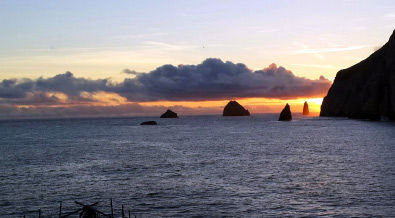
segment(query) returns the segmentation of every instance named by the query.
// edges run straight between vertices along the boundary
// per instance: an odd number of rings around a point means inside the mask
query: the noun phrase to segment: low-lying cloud
[[[242,98],[251,98],[256,97],[286,99],[324,97],[332,83],[322,76],[318,79],[314,80],[296,76],[291,71],[273,64],[262,70],[251,70],[244,64],[240,63],[224,62],[219,59],[210,58],[197,65],[163,65],[148,73],[143,73],[127,69],[122,72],[133,76],[133,78],[127,78],[118,84],[106,79],[77,78],[70,71],[50,78],[26,79],[5,79],[0,82],[0,105],[4,110],[9,111],[9,107],[20,106],[71,105],[87,104],[99,101],[91,96],[99,93],[110,93],[126,100],[122,103],[129,103],[164,101],[195,101],[228,100]],[[50,109],[60,114],[59,109]],[[88,111],[85,107],[80,110]],[[33,109],[37,111],[42,109]]]
[[[35,80],[29,79],[15,80],[17,79],[3,80],[0,84],[0,98],[25,98],[28,93],[41,92],[60,92],[65,94],[69,96],[79,96],[83,92],[88,92],[109,91],[110,86],[108,80],[109,79],[102,79],[96,80],[81,78],[76,78],[70,71],[65,73],[56,75],[56,76],[45,79],[41,77]]]
[[[29,79],[15,80],[17,79],[3,80],[0,84],[0,98],[25,98],[29,92],[60,92],[70,96],[80,96],[82,92],[94,93],[99,91],[116,93],[126,98],[130,101],[137,102],[159,101],[163,100],[176,101],[222,100],[227,99],[251,97],[258,97],[288,99],[303,97],[320,97],[325,95],[332,82],[322,77],[315,80],[295,76],[291,71],[273,64],[266,68],[254,71],[250,69],[244,64],[239,63],[235,64],[229,61],[224,62],[219,59],[210,58],[197,65],[181,65],[177,66],[169,65],[164,65],[148,73],[137,73],[136,71],[125,69],[123,72],[135,75],[135,78],[127,78],[123,82],[114,84],[107,79],[100,79],[96,80],[84,78],[76,78],[70,71],[50,78]]]
[[[125,104],[112,106],[86,106],[80,105],[69,107],[71,106],[43,107],[17,107],[2,105],[0,105],[0,119],[13,119],[36,118],[65,118],[74,117],[72,118],[81,117],[108,117],[131,116],[152,116],[157,118],[169,108],[175,111],[182,116],[190,115],[215,114],[219,114],[222,112],[222,108],[218,107],[205,107],[193,108],[180,105],[170,106],[172,107],[158,106],[147,106],[136,103],[129,103]]]
[[[147,74],[137,74],[135,78],[129,79],[125,79],[123,83],[115,87],[114,91],[118,93],[132,101],[154,101],[163,100],[178,101],[220,100],[236,98],[258,97],[288,99],[292,98],[307,97],[320,97],[325,95],[332,83],[323,77],[315,80],[295,76],[291,71],[287,70],[283,67],[279,67],[275,64],[271,64],[267,69],[253,71],[244,64],[239,63],[235,64],[229,61],[224,62],[219,59],[210,58],[197,65],[178,65],[180,66],[166,65],[162,66],[154,70]]]

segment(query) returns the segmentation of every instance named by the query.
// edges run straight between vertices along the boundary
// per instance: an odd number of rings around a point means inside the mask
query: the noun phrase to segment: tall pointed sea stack
[[[234,101],[230,101],[225,107],[223,111],[223,116],[250,116],[250,114],[248,110],[244,109],[245,108],[238,103],[239,102]]]
[[[309,109],[307,101],[305,101],[303,108],[303,115],[309,115]]]
[[[286,104],[286,105],[280,114],[279,121],[290,121],[292,120],[292,116],[289,104]]]
[[[337,73],[335,80],[322,104],[320,116],[339,116],[360,119],[380,120],[381,116],[385,116],[393,120],[395,119],[395,30],[388,42],[382,47],[367,58],[359,63],[347,69],[342,70]]]

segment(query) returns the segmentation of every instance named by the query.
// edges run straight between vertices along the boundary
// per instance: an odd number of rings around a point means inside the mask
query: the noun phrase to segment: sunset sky
[[[169,107],[181,114],[220,114],[224,105],[230,100],[236,99],[253,113],[279,113],[286,102],[290,103],[292,111],[301,112],[304,100],[308,101],[312,111],[319,112],[319,106],[337,72],[363,60],[386,42],[395,28],[395,1],[322,0],[222,1],[122,1],[85,1],[1,0],[0,8],[0,118],[58,117],[71,116],[125,116],[158,115]]]

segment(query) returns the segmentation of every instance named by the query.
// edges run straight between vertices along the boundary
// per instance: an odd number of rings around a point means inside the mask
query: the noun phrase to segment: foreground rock
[[[337,73],[335,80],[322,104],[320,116],[338,116],[359,119],[379,120],[383,116],[393,120],[395,119],[395,30],[388,42],[382,47],[367,58],[359,63],[347,69],[343,69]]]
[[[292,116],[289,104],[286,104],[285,108],[284,108],[280,114],[279,121],[290,121],[292,120]]]
[[[303,109],[303,115],[309,115],[309,109],[307,101],[305,101]]]
[[[223,112],[223,116],[250,116],[250,114],[248,110],[244,109],[245,108],[238,103],[239,102],[234,101],[230,101],[225,107]]]
[[[160,116],[160,118],[178,118],[177,113],[173,112],[173,111],[168,109],[167,111]]]
[[[146,121],[144,122],[143,122],[139,125],[157,125],[157,122],[153,121]]]

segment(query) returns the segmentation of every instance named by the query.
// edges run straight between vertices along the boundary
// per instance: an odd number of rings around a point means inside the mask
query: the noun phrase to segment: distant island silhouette
[[[354,119],[359,119],[380,120],[382,116],[395,121],[395,30],[388,42],[382,47],[367,58],[359,63],[349,68],[341,70],[337,73],[334,82],[323,101],[321,108],[320,116],[331,116],[348,117]]]
[[[177,113],[173,112],[172,110],[168,109],[167,111],[160,116],[160,118],[178,118]]]
[[[143,122],[139,125],[157,125],[157,122],[155,121],[146,121],[144,122]]]
[[[223,116],[250,116],[250,114],[248,110],[247,110],[237,102],[235,101],[230,101],[224,108],[223,112]]]

